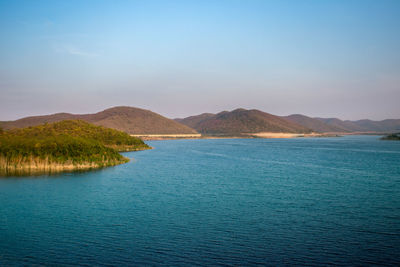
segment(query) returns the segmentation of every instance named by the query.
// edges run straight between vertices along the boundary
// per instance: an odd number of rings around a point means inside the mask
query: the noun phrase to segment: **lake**
[[[328,265],[400,265],[400,142],[379,140],[378,136],[347,136],[338,138],[254,139],[178,140],[148,142],[155,149],[147,151],[124,153],[126,157],[135,158],[129,163],[96,171],[32,177],[6,177],[0,179],[0,265],[173,265]]]

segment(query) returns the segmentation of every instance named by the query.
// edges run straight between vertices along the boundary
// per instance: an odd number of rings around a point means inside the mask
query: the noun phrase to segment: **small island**
[[[94,125],[80,120],[66,120],[60,122],[45,124],[37,126],[20,129],[14,129],[6,131],[0,129],[0,175],[27,175],[39,173],[52,173],[65,171],[84,170],[94,169],[116,165],[128,162],[128,158],[122,156],[119,152],[135,151],[149,149],[151,148],[140,139],[123,132],[112,129]]]
[[[380,139],[382,140],[395,140],[400,141],[400,133],[392,133],[394,134],[390,134],[385,136]]]

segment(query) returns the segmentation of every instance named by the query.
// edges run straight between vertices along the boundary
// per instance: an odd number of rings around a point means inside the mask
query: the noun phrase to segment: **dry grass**
[[[92,162],[74,163],[72,161],[68,161],[63,163],[52,162],[47,158],[43,159],[35,158],[24,159],[19,162],[12,162],[8,161],[5,157],[0,157],[0,174],[12,175],[13,174],[21,174],[44,173],[55,173],[67,171],[83,170],[87,170],[101,168],[107,166],[111,166],[128,162],[130,160],[125,158],[123,161],[110,161],[105,164],[100,164]]]

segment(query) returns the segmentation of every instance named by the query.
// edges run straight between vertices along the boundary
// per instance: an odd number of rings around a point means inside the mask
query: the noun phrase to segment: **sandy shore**
[[[309,137],[330,137],[337,136],[336,134],[324,133],[303,133],[305,134],[297,133],[281,133],[265,132],[262,132],[258,133],[250,133],[247,135],[262,138],[290,138]]]
[[[131,136],[140,138],[143,140],[160,140],[179,139],[197,139],[202,138],[202,135],[200,134],[139,134],[137,135],[131,135]]]
[[[144,140],[162,140],[185,139],[221,139],[244,138],[289,138],[312,137],[331,137],[338,136],[337,134],[327,133],[286,133],[264,132],[258,133],[245,133],[239,134],[235,136],[234,135],[230,136],[206,135],[196,134],[168,134],[162,135],[164,134],[138,135],[130,135],[133,136],[138,137]]]
[[[259,133],[250,133],[247,135],[252,136],[253,136],[261,138],[291,138],[300,137],[304,137],[304,134],[300,134],[286,133],[278,133],[266,132],[263,132]]]

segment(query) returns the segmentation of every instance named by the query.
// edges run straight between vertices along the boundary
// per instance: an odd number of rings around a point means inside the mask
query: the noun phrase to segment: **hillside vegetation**
[[[394,134],[390,134],[385,136],[380,139],[382,140],[387,140],[400,141],[400,133],[392,133]]]
[[[131,134],[137,135],[144,134],[195,134],[197,132],[191,128],[173,120],[169,119],[151,111],[132,107],[121,106],[119,107],[115,107],[93,114],[78,114],[60,113],[49,115],[28,117],[13,121],[0,122],[0,126],[6,129],[22,128],[26,127],[39,125],[45,123],[51,123],[66,120],[81,120],[101,126],[111,128]]]
[[[213,135],[234,135],[236,136],[242,134],[266,132],[281,133],[308,133],[312,130],[274,115],[257,110],[237,109],[229,112],[225,111],[215,114],[211,114],[207,113],[196,116],[192,116],[184,119],[178,119],[178,121],[195,129],[201,133]]]
[[[125,133],[111,129],[93,125],[83,121],[77,121],[68,120],[55,123],[47,124],[26,128],[0,132],[0,173],[4,174],[40,172],[55,172],[67,170],[88,169],[116,165],[130,161],[118,153],[118,151],[131,151],[147,149],[149,148],[142,140],[132,137]]]
[[[294,115],[285,116],[281,117],[289,121],[296,123],[313,130],[313,131],[322,133],[331,132],[349,132],[349,130],[344,128],[337,125],[331,125],[320,120],[313,118],[308,117],[300,114],[292,114]]]

